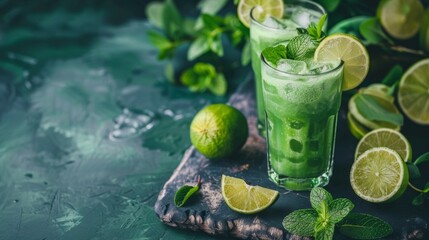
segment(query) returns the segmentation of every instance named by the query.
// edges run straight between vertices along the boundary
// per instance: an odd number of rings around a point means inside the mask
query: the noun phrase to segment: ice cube
[[[317,62],[312,60],[305,62],[307,63],[307,67],[311,73],[321,73],[329,71],[337,67],[340,63],[340,61],[335,61]]]
[[[285,29],[289,26],[286,25],[281,21],[273,17],[268,17],[261,23],[265,26],[270,28],[281,29]]]
[[[307,66],[305,62],[304,61],[300,61],[288,59],[280,59],[277,63],[277,69],[281,71],[290,73],[294,74],[298,74],[303,73],[307,70]]]

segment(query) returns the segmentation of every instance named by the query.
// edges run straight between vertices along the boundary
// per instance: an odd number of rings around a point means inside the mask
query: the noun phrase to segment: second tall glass
[[[262,90],[261,65],[260,56],[262,50],[276,43],[289,40],[298,35],[296,28],[307,28],[311,22],[317,23],[322,15],[325,14],[325,10],[319,5],[311,1],[305,0],[286,0],[284,15],[282,19],[277,19],[268,17],[262,21],[256,20],[255,15],[256,8],[252,10],[251,15],[250,35],[251,41],[252,67],[254,72],[256,85],[256,96],[258,120],[258,129],[260,136],[265,137],[265,111]],[[325,22],[324,29],[325,31],[327,22]]]

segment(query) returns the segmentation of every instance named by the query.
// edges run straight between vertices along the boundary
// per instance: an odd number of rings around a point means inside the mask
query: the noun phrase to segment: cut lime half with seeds
[[[249,185],[242,179],[232,177],[223,175],[222,176],[221,188],[223,197],[227,205],[233,210],[240,213],[247,214],[251,214],[259,212],[269,207],[274,203],[275,203],[279,196],[279,192],[271,189],[265,188],[258,186],[253,186]]]
[[[357,160],[353,163],[350,175],[350,179],[351,185],[355,193],[361,198],[367,201],[377,203],[392,201],[401,196],[407,187],[409,178],[407,166],[398,153],[388,148],[382,147],[377,147],[369,150],[360,155]]]

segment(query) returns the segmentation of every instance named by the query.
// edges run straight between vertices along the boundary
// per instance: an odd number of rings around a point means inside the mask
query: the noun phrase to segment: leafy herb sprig
[[[333,239],[335,228],[337,227],[341,233],[351,238],[358,239],[375,239],[384,237],[392,233],[392,227],[386,222],[379,218],[366,214],[354,213],[350,213],[355,206],[349,199],[343,198],[334,199],[329,192],[322,188],[317,187],[312,189],[310,195],[311,209],[301,209],[293,212],[285,217],[283,221],[283,225],[286,230],[294,234],[302,236],[311,236],[318,240],[328,240]]]
[[[317,24],[313,22],[309,24],[308,28],[297,28],[298,35],[290,40],[286,47],[284,45],[280,45],[264,49],[262,53],[266,60],[274,65],[277,65],[277,62],[281,59],[285,59],[302,60],[306,59],[311,58],[317,46],[320,42],[326,35],[323,29],[327,16],[325,13],[320,19]]]
[[[181,207],[186,203],[188,199],[194,195],[195,193],[199,191],[201,184],[201,179],[199,175],[197,178],[197,183],[195,186],[185,185],[178,189],[175,194],[174,198],[174,202],[176,206]]]
[[[227,14],[224,16],[218,16],[219,11],[227,4],[228,0],[210,1],[212,0],[201,0],[197,7],[201,11],[197,19],[184,17],[179,11],[172,0],[166,0],[163,2],[153,2],[147,6],[146,11],[149,22],[157,28],[148,32],[149,41],[158,49],[158,58],[171,60],[176,56],[178,49],[182,46],[189,45],[187,53],[187,61],[195,61],[197,63],[189,69],[188,74],[182,74],[179,81],[184,85],[189,87],[193,91],[198,91],[202,92],[208,90],[217,95],[225,95],[227,85],[224,77],[219,66],[210,64],[204,60],[197,61],[204,55],[210,55],[210,59],[215,60],[224,56],[224,40],[229,39],[233,46],[242,52],[241,59],[241,65],[247,65],[250,61],[250,50],[249,31],[239,20],[236,14]],[[193,72],[197,74],[196,68],[200,67],[199,63],[212,65],[215,69],[214,74],[209,74],[196,78],[190,81],[189,76],[189,72]],[[175,82],[173,60],[166,67],[166,76],[171,82]],[[213,87],[213,85],[221,85],[221,87]]]

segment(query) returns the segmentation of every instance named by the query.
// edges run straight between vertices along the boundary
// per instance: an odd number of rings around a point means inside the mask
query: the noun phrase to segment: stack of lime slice
[[[376,203],[393,201],[401,196],[404,192],[408,184],[409,176],[408,169],[405,162],[410,162],[412,153],[411,147],[408,141],[400,132],[386,128],[381,128],[370,132],[361,139],[356,149],[355,156],[355,160],[351,169],[350,178],[351,185],[356,194],[363,199],[367,201]]]
[[[361,112],[361,110],[356,103],[356,99],[358,95],[364,95],[369,96],[376,100],[381,107],[388,112],[395,114],[399,114],[400,112],[394,103],[394,98],[388,94],[388,87],[383,84],[373,84],[363,88],[361,88],[358,93],[351,97],[348,104],[349,110],[347,117],[348,125],[351,132],[356,138],[360,139],[367,133],[372,130],[380,128],[388,128],[400,131],[401,126],[390,122],[371,120],[365,117]]]

